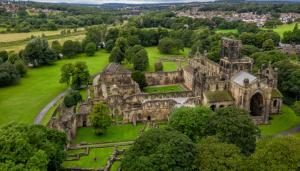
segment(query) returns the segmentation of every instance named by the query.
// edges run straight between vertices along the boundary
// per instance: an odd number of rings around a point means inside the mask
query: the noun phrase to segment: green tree
[[[161,62],[157,62],[154,64],[155,72],[162,71],[163,71],[163,63]]]
[[[0,51],[0,59],[3,63],[4,62],[7,60],[8,60],[8,52],[6,51]]]
[[[247,56],[249,56],[255,53],[260,51],[260,49],[253,45],[243,45],[242,50],[241,51],[242,55]]]
[[[300,101],[295,101],[292,107],[296,114],[300,115]]]
[[[144,47],[140,45],[136,45],[132,47],[130,47],[128,48],[125,53],[125,57],[127,61],[127,62],[132,63],[133,63],[133,59],[140,50],[144,49]]]
[[[90,74],[89,73],[88,68],[85,62],[79,62],[81,61],[77,62],[73,65],[74,64],[66,64],[62,66],[61,71],[61,77],[59,82],[61,83],[65,83],[68,85],[72,85],[70,86],[74,89],[79,89],[83,86],[86,86],[88,83],[90,78]]]
[[[49,129],[43,126],[39,125],[23,125],[13,123],[15,124],[10,124],[0,129],[0,146],[2,147],[0,151],[0,169],[3,170],[23,170],[27,171],[48,170],[61,170],[61,165],[65,158],[64,146],[66,145],[66,135],[63,133],[55,130]]]
[[[300,142],[297,138],[293,137],[287,137],[289,136],[285,137],[278,137],[270,139],[263,139],[259,141],[258,141],[256,150],[254,154],[252,154],[247,163],[249,168],[253,170],[295,170],[299,169],[300,165],[299,163],[300,157]]]
[[[115,45],[115,44],[114,40],[111,39],[107,41],[105,45],[105,48],[107,52],[111,52]]]
[[[133,65],[135,70],[143,71],[147,70],[147,69],[149,66],[149,61],[147,51],[144,49],[139,50],[134,56],[133,59]]]
[[[62,52],[62,47],[59,41],[56,40],[52,42],[52,46],[51,47],[54,52],[57,56],[58,58],[59,56]]]
[[[96,44],[92,42],[88,43],[85,47],[85,53],[89,56],[93,56],[95,54],[96,50]]]
[[[104,42],[106,31],[107,33],[107,27],[105,25],[101,25],[99,26],[92,26],[87,28],[86,31],[86,36],[85,41],[88,42],[93,42],[96,46],[97,49],[99,45],[100,47],[103,41]]]
[[[77,103],[81,102],[82,101],[82,97],[79,91],[70,90],[66,96],[64,98],[63,102],[66,107],[71,107],[77,105]]]
[[[63,45],[62,50],[63,55],[69,58],[73,57],[74,55],[75,57],[76,52],[75,45],[73,41],[72,40],[68,40],[66,41],[65,41]]]
[[[112,51],[110,55],[109,60],[110,62],[121,63],[124,59],[124,55],[120,48],[118,47],[114,47],[112,50]]]
[[[201,140],[197,146],[198,148],[198,154],[199,170],[207,171],[214,170],[242,170],[243,160],[243,156],[241,153],[239,148],[232,144],[224,143],[220,142],[216,137],[208,137],[206,138]]]
[[[268,51],[276,49],[275,48],[275,47],[274,43],[272,39],[269,39],[265,41],[264,42],[262,45],[263,50]]]
[[[239,147],[242,153],[248,155],[254,152],[256,145],[256,139],[260,136],[260,132],[258,128],[249,117],[247,112],[241,109],[234,107],[223,108],[218,110],[215,114],[210,116],[206,125],[205,132],[206,135],[212,135],[210,136],[216,135],[221,142],[225,142],[227,143],[234,144]]]
[[[111,126],[112,122],[109,109],[107,105],[103,103],[101,103],[94,106],[92,114],[90,115],[90,119],[92,127],[94,128],[95,132],[96,135],[100,135],[105,134],[106,131],[109,126]]]
[[[171,131],[166,129],[161,129],[157,128],[155,129],[151,129],[143,134],[135,141],[134,145],[130,147],[125,154],[124,158],[121,164],[121,168],[128,171],[139,170],[194,170],[196,166],[195,165],[195,160],[197,153],[195,146],[188,137],[175,131]]]
[[[161,53],[168,54],[178,54],[179,52],[184,50],[184,47],[182,41],[178,40],[179,39],[164,38],[159,41],[159,43],[158,48]]]
[[[16,65],[11,64],[7,62],[6,62],[2,64],[0,64],[0,87],[2,86],[6,86],[14,83],[18,81],[20,77],[20,73],[17,70],[15,66]]]
[[[210,109],[205,107],[200,106],[198,107],[193,108],[187,107],[183,107],[175,109],[171,114],[171,116],[168,124],[171,127],[182,133],[183,133],[189,137],[194,141],[201,138],[205,136],[205,129],[207,121],[208,116],[212,115],[213,113]]]
[[[139,87],[142,89],[147,86],[146,78],[144,73],[140,71],[133,71],[131,76],[134,81],[138,83]]]
[[[27,44],[23,53],[23,56],[27,62],[28,63],[32,64],[34,66],[44,65],[49,64],[55,61],[56,60],[56,56],[54,52],[49,48],[47,40],[42,38],[36,38],[32,40]]]

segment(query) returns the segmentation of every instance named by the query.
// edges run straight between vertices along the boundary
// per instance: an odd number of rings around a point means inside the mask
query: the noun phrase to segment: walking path
[[[290,135],[300,132],[300,125],[297,126],[286,131],[284,131],[280,133],[273,135],[276,136],[283,136]]]
[[[34,124],[40,124],[42,120],[45,115],[50,109],[52,107],[56,104],[58,100],[59,100],[64,96],[65,96],[69,89],[65,90],[65,91],[61,93],[56,97],[49,103],[44,107],[36,117],[34,121]]]

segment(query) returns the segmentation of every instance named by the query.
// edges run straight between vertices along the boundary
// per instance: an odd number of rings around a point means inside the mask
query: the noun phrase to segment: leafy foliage
[[[132,76],[131,74],[132,79],[138,83],[140,88],[142,89],[147,86],[146,78],[144,73],[140,71],[136,71],[132,72]]]
[[[240,152],[239,148],[232,144],[224,143],[220,142],[217,137],[208,137],[206,138],[201,140],[197,145],[199,153],[198,154],[199,170],[208,170],[206,171],[215,170],[241,170],[243,162],[243,156]]]
[[[77,105],[78,102],[82,101],[82,97],[79,91],[70,90],[66,96],[64,98],[63,102],[66,107],[71,107]]]
[[[178,54],[179,52],[184,50],[184,46],[181,40],[168,38],[164,38],[160,40],[158,46],[159,51],[164,54]]]
[[[126,153],[123,160],[121,165],[122,169],[130,171],[133,170],[195,170],[195,159],[197,154],[195,146],[188,137],[182,134],[165,129],[158,129],[152,129],[146,132],[136,140],[134,144]]]
[[[161,62],[156,62],[154,65],[154,67],[156,72],[161,71],[163,71],[163,63]]]
[[[90,118],[91,124],[95,131],[96,136],[97,135],[101,135],[104,134],[109,126],[111,126],[112,122],[109,109],[107,105],[103,103],[101,103],[96,105],[95,105],[92,113],[90,116]]]
[[[88,43],[85,47],[85,53],[89,56],[93,56],[95,54],[96,50],[96,44],[92,42]]]
[[[36,38],[32,40],[27,44],[23,53],[24,56],[23,56],[26,62],[33,65],[34,66],[44,65],[49,64],[55,61],[56,60],[56,56],[53,50],[49,48],[49,46],[47,40],[42,38]]]
[[[88,68],[85,62],[79,62],[81,61],[77,62],[73,65],[74,64],[66,64],[62,66],[61,70],[61,74],[60,83],[65,83],[68,85],[72,85],[70,86],[74,89],[79,89],[83,86],[87,85],[89,83],[90,75],[88,69]]]
[[[205,127],[207,126],[203,126],[207,123],[207,120],[208,116],[213,114],[213,113],[210,109],[205,107],[200,106],[198,107],[193,108],[187,107],[183,107],[175,109],[172,113],[169,122],[169,126],[170,126],[180,132],[183,133],[189,137],[193,140],[196,140],[201,138],[205,136]]]
[[[228,107],[226,108],[222,108],[217,111],[214,115],[210,116],[207,126],[205,129],[206,135],[212,135],[210,136],[216,135],[221,142],[225,142],[227,143],[234,144],[239,147],[242,153],[248,155],[254,152],[256,145],[256,138],[261,135],[258,128],[249,117],[247,112],[241,109],[233,107]]]
[[[22,170],[26,171],[37,170],[59,170],[63,161],[65,157],[64,146],[66,143],[66,138],[65,134],[39,125],[26,125],[12,124],[0,129],[0,146],[2,147],[0,150],[0,170]]]

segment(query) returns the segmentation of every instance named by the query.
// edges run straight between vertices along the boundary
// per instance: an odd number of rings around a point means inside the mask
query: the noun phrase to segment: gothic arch
[[[255,93],[251,98],[250,103],[250,114],[253,116],[261,116],[263,114],[264,108],[264,104],[263,95],[260,93],[259,92]]]

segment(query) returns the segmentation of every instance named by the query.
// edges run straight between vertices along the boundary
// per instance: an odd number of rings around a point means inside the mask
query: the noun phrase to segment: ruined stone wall
[[[149,72],[145,73],[145,75],[148,86],[160,85],[177,84],[182,83],[183,81],[183,76],[182,71],[174,71],[172,72]]]
[[[300,53],[300,45],[286,44],[280,44],[281,51],[287,54],[291,55],[295,55],[295,54],[299,55]]]
[[[199,72],[200,72],[207,75],[208,76],[212,76],[219,75],[220,71],[220,67],[219,64],[218,64],[204,56],[203,56],[199,58],[194,58],[188,62],[194,68],[199,68]]]

